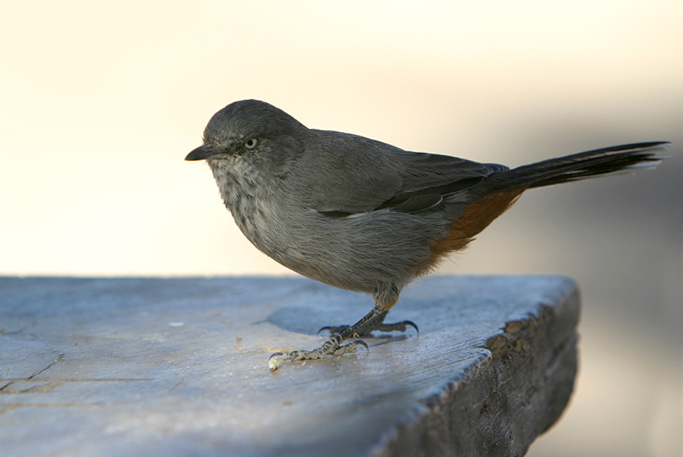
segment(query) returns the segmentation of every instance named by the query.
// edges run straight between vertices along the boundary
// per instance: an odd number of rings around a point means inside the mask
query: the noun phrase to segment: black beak
[[[202,145],[189,153],[185,158],[185,160],[190,161],[204,160],[210,157],[216,153],[211,148],[206,146],[207,145]]]

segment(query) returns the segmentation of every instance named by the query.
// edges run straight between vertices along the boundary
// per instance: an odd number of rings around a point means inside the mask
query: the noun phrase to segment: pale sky
[[[309,126],[359,133],[409,149],[446,153],[483,161],[497,161],[512,164],[623,142],[665,138],[667,131],[658,119],[681,113],[683,70],[681,2],[589,2],[420,2],[420,6],[397,2],[61,2],[35,1],[4,5],[0,17],[0,150],[4,164],[0,170],[0,202],[3,212],[0,271],[6,274],[186,274],[286,272],[258,253],[238,233],[218,198],[210,175],[201,164],[183,162],[184,154],[199,144],[204,126],[213,113],[234,100],[259,97],[284,109]],[[550,144],[548,128],[572,138],[578,124],[615,125],[602,141],[583,141],[580,135],[565,144]],[[570,121],[564,132],[556,123]]]

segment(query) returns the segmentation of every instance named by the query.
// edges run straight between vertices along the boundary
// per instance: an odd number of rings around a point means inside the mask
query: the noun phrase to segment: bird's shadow
[[[313,311],[309,308],[289,307],[283,307],[270,314],[267,318],[262,321],[257,322],[254,324],[268,323],[287,331],[303,334],[316,335],[323,326],[330,325],[326,322],[334,322],[330,319],[340,319],[339,313],[332,313]]]
[[[262,320],[253,323],[257,324],[268,323],[284,330],[301,334],[329,336],[327,331],[319,332],[324,327],[329,326],[336,327],[355,324],[372,309],[372,301],[354,292],[334,289],[307,279],[301,279],[302,283],[293,296],[282,300],[286,302]],[[405,332],[373,332],[371,337],[382,338],[400,338],[429,333],[454,326],[452,320],[459,320],[466,311],[457,300],[450,297],[434,297],[432,293],[424,297],[414,293],[413,296],[402,299],[397,309],[390,312],[386,320],[388,324],[409,320],[419,327],[419,331],[409,330]],[[445,311],[453,315],[453,319],[429,319],[426,316]]]

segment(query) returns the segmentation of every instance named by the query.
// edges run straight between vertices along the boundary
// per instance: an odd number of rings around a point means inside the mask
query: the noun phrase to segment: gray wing
[[[446,197],[475,187],[491,175],[508,169],[508,167],[498,164],[485,164],[454,157],[435,154],[406,152],[406,166],[402,173],[404,184],[401,190],[389,199],[382,203],[379,208],[390,208],[397,211],[408,212],[420,211],[438,205]]]
[[[496,164],[483,164],[454,157],[435,154],[408,152],[387,144],[361,137],[337,132],[316,131],[317,137],[315,143],[306,147],[307,151],[316,151],[315,155],[308,153],[300,163],[310,178],[307,182],[311,206],[323,214],[336,217],[382,209],[390,209],[403,212],[417,212],[437,205],[447,196],[477,185],[488,176],[509,168]]]

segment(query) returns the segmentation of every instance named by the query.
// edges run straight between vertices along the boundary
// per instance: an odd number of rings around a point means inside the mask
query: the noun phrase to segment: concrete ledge
[[[316,347],[324,340],[315,334],[320,326],[353,323],[370,309],[371,299],[300,278],[114,278],[0,278],[0,454],[4,456],[44,456],[324,455],[328,456],[459,455],[520,455],[557,420],[571,395],[576,371],[576,349],[579,302],[576,285],[567,278],[548,276],[516,277],[431,277],[407,289],[388,320],[412,320],[420,326],[420,335],[367,339],[371,352],[300,364],[285,364],[275,373],[268,372],[267,358],[275,350]]]

